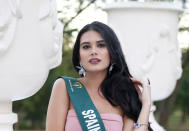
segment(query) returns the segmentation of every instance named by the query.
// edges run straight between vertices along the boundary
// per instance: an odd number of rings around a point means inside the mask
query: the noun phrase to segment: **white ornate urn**
[[[29,97],[36,93],[43,85],[47,78],[49,70],[57,66],[61,63],[62,53],[62,49],[63,25],[57,20],[56,0],[1,0],[0,3],[0,131],[12,131],[13,123],[17,122],[17,115],[14,113],[12,113],[12,101],[19,100]]]
[[[104,9],[108,15],[108,23],[115,31],[120,39],[127,63],[131,73],[135,77],[141,79],[149,78],[151,83],[152,91],[152,101],[158,101],[167,98],[173,91],[176,85],[176,81],[180,78],[182,73],[181,62],[181,54],[178,43],[177,39],[178,25],[178,18],[179,14],[182,10],[182,5],[178,3],[156,2],[125,2],[121,3],[116,3],[107,5]],[[155,111],[155,106],[152,106],[152,110],[150,117],[150,122],[152,122],[152,128],[156,131],[164,131],[164,129],[158,124],[154,118],[153,111]]]

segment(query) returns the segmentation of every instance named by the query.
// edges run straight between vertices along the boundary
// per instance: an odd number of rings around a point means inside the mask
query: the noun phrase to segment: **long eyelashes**
[[[101,48],[106,47],[106,44],[102,43],[99,43],[97,46]]]
[[[90,46],[89,45],[85,45],[81,48],[86,49],[90,48]]]
[[[97,46],[98,48],[102,48],[106,47],[106,44],[102,43],[98,43]],[[82,47],[83,49],[87,49],[91,48],[91,45],[85,44],[87,45],[83,45]]]

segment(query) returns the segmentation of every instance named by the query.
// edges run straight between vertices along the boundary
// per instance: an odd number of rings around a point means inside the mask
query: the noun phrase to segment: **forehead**
[[[103,38],[99,32],[92,30],[90,30],[86,32],[81,36],[80,41],[80,42],[89,41],[94,41],[103,40]]]

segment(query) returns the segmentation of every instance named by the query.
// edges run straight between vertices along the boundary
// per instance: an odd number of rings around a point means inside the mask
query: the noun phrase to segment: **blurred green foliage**
[[[189,49],[185,49],[184,51],[183,49],[183,56],[181,57],[185,58],[188,57],[186,61],[184,70],[183,71],[181,82],[181,87],[180,87],[176,101],[176,103],[174,105],[174,110],[180,110],[182,112],[181,123],[185,123],[187,118],[189,118]]]

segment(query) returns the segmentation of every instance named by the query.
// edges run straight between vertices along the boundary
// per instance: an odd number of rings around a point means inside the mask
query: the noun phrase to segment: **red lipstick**
[[[91,58],[89,61],[89,63],[94,64],[98,64],[101,60],[97,58]]]

